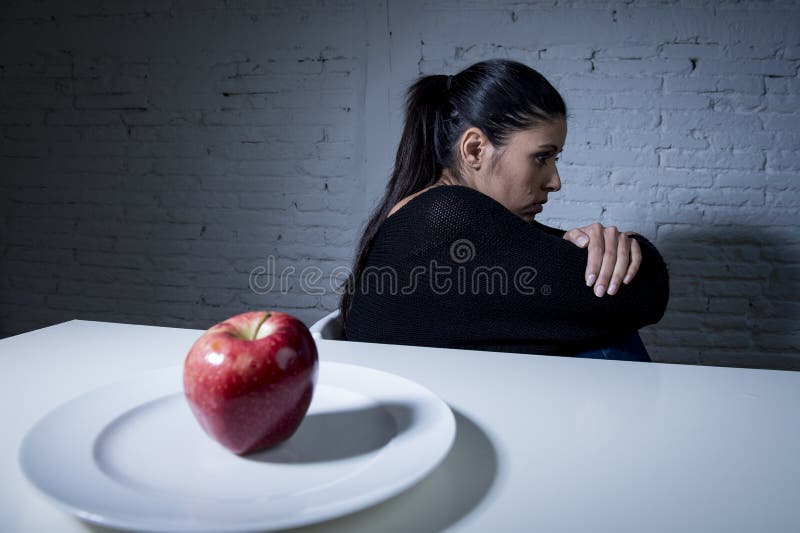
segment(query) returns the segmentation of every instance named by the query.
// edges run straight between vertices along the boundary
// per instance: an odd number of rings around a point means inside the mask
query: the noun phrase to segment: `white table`
[[[497,531],[798,532],[800,523],[800,372],[639,363],[319,340],[320,359],[364,365],[405,376],[433,390],[448,403],[456,415],[457,437],[451,453],[431,475],[401,495],[358,513],[296,531],[356,532]],[[18,467],[17,455],[22,437],[32,424],[51,409],[89,389],[148,370],[179,364],[201,331],[74,320],[0,341],[0,421],[0,532],[105,531],[61,512],[29,484]]]

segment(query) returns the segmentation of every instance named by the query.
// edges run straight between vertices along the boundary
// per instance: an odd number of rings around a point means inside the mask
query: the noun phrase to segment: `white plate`
[[[300,526],[347,514],[387,499],[419,481],[442,461],[455,440],[455,420],[448,406],[428,389],[397,375],[353,365],[321,361],[319,379],[309,411],[295,435],[274,449],[244,457],[236,456],[208,437],[193,417],[182,391],[182,367],[165,368],[89,392],[56,408],[33,426],[21,444],[19,460],[26,477],[39,489],[67,511],[93,523],[127,529],[167,531],[249,531]]]

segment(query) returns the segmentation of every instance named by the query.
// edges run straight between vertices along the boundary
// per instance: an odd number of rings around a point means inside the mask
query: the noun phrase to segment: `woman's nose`
[[[556,192],[560,190],[561,186],[561,182],[559,174],[556,168],[546,184],[546,189],[552,192]]]

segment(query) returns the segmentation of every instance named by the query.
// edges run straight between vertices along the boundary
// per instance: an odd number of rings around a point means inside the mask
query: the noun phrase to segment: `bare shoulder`
[[[387,216],[387,218],[391,216],[411,200],[417,196],[430,189],[438,185],[432,185],[415,193],[404,198],[400,201],[392,208]]]

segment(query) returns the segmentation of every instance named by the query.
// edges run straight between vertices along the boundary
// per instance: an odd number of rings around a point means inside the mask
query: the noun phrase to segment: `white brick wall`
[[[566,228],[595,221],[639,231],[655,241],[670,266],[673,296],[664,320],[641,333],[656,360],[800,369],[800,238],[797,213],[800,202],[800,76],[800,6],[796,2],[676,1],[595,2],[590,0],[553,2],[399,1],[212,2],[5,2],[0,10],[0,161],[1,213],[0,334],[11,334],[73,318],[206,328],[217,320],[253,307],[290,311],[310,324],[335,306],[339,295],[302,289],[302,268],[316,265],[324,278],[338,267],[349,267],[361,226],[388,178],[400,131],[403,90],[419,74],[455,72],[482,58],[505,57],[520,60],[541,71],[562,93],[570,111],[567,142],[561,163],[562,191],[553,197],[541,221]],[[267,265],[270,256],[278,270],[295,267],[286,291],[253,292],[248,285],[252,269]]]

